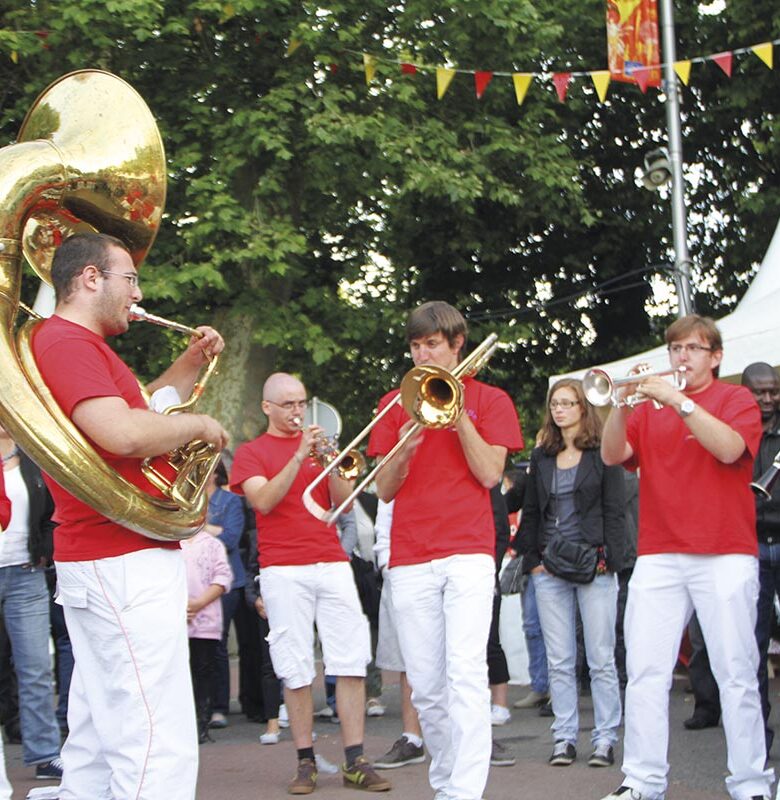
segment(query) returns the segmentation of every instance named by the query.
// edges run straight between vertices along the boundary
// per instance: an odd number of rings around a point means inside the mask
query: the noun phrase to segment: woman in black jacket
[[[552,727],[556,741],[549,763],[555,766],[567,766],[575,760],[578,723],[576,664],[576,611],[579,606],[589,668],[595,721],[592,739],[594,750],[587,764],[595,767],[613,764],[613,748],[621,718],[621,704],[614,658],[617,590],[616,574],[622,566],[625,536],[624,517],[624,481],[621,467],[605,467],[599,452],[601,424],[594,408],[587,403],[579,381],[564,378],[551,387],[543,426],[532,456],[520,528],[520,545],[533,581],[547,654],[552,705],[555,719]],[[548,572],[542,562],[545,549],[554,535],[586,547],[599,548],[599,566],[595,577],[589,584],[572,583]]]

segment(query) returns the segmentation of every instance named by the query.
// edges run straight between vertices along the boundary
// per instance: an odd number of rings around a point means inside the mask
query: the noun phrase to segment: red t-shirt
[[[323,562],[347,561],[347,557],[340,543],[336,526],[329,526],[309,513],[302,503],[303,491],[322,469],[312,458],[306,458],[301,466],[288,492],[267,516],[256,510],[258,541],[258,563],[263,567],[286,565],[305,565]],[[281,471],[292,458],[300,443],[300,434],[293,437],[281,437],[265,433],[256,439],[240,446],[236,452],[230,475],[230,487],[233,492],[243,495],[242,484],[251,477],[260,476],[270,480]],[[326,479],[314,490],[313,499],[325,509],[332,507]]]
[[[10,521],[11,513],[11,505],[10,501],[6,495],[5,490],[4,477],[2,468],[0,468],[0,527],[4,530],[6,529]]]
[[[489,491],[480,484],[469,469],[457,432],[453,427],[444,430],[424,429],[422,441],[411,462],[409,473],[395,497],[391,535],[390,567],[422,563],[457,554],[495,554],[495,530]],[[510,451],[522,449],[523,441],[516,411],[509,395],[497,388],[467,377],[464,381],[465,409],[482,438],[489,444],[504,446]],[[391,450],[399,438],[399,429],[410,419],[399,402],[372,430],[368,447],[368,456],[382,456]],[[380,411],[398,394],[397,390],[383,396],[379,406]]]
[[[691,396],[697,404],[737,432],[746,442],[746,451],[735,463],[728,465],[719,461],[698,442],[673,408],[654,409],[651,403],[644,403],[632,412],[627,423],[627,437],[635,455],[626,465],[629,469],[640,468],[640,490],[638,555],[666,553],[717,554],[757,554],[757,539],[755,525],[755,502],[749,486],[752,476],[752,463],[762,435],[760,412],[752,394],[743,387],[715,381],[707,389]]]
[[[84,327],[55,315],[38,326],[33,337],[33,353],[42,377],[65,414],[70,418],[74,409],[81,401],[101,397],[122,397],[131,408],[148,408],[134,375],[101,337]],[[160,542],[141,535],[113,522],[67,492],[48,476],[44,476],[55,502],[54,520],[59,523],[54,532],[54,557],[56,561],[77,561],[107,558],[155,547],[178,549],[178,542]],[[123,477],[152,496],[161,495],[140,472],[141,459],[119,457],[104,450],[92,442],[98,454]]]

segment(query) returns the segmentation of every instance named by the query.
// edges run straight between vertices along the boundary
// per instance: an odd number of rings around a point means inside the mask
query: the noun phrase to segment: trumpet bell
[[[400,390],[402,406],[413,420],[426,428],[439,429],[448,427],[456,421],[463,408],[463,387],[460,381],[444,368],[430,365],[416,366],[408,371],[402,381]]]
[[[598,407],[602,407],[611,404],[614,390],[613,382],[609,375],[603,370],[595,368],[586,373],[582,381],[582,387],[586,398],[591,405]]]

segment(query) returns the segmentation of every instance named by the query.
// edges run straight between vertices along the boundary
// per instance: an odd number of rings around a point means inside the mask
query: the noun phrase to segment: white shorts
[[[375,661],[378,668],[390,671],[405,672],[406,669],[398,637],[395,610],[393,606],[391,583],[389,576],[383,581],[381,595],[378,622],[378,635]]]
[[[351,568],[347,561],[306,565],[274,566],[260,569],[260,589],[267,613],[270,631],[267,639],[275,672],[288,688],[295,689],[310,685],[316,674],[314,662],[314,623],[321,639],[325,674],[364,677],[371,655],[369,624],[361,608]]]

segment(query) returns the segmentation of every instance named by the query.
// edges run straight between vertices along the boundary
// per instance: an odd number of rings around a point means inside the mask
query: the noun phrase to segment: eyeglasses
[[[690,344],[673,344],[668,347],[669,352],[674,355],[679,355],[684,351],[693,355],[695,355],[702,351],[707,352],[711,352],[713,348],[694,343]]]
[[[568,410],[575,406],[579,404],[579,400],[562,399],[564,400],[554,400],[550,401],[549,405],[550,409],[554,409],[559,407],[565,410]]]
[[[133,289],[139,287],[139,278],[138,274],[134,273],[120,273],[114,272],[107,270],[100,270],[101,274],[107,275],[111,275],[125,278]]]
[[[294,401],[287,401],[283,403],[277,403],[273,401],[268,400],[269,403],[283,409],[285,411],[290,411],[298,409],[305,409],[308,404],[308,400]]]

